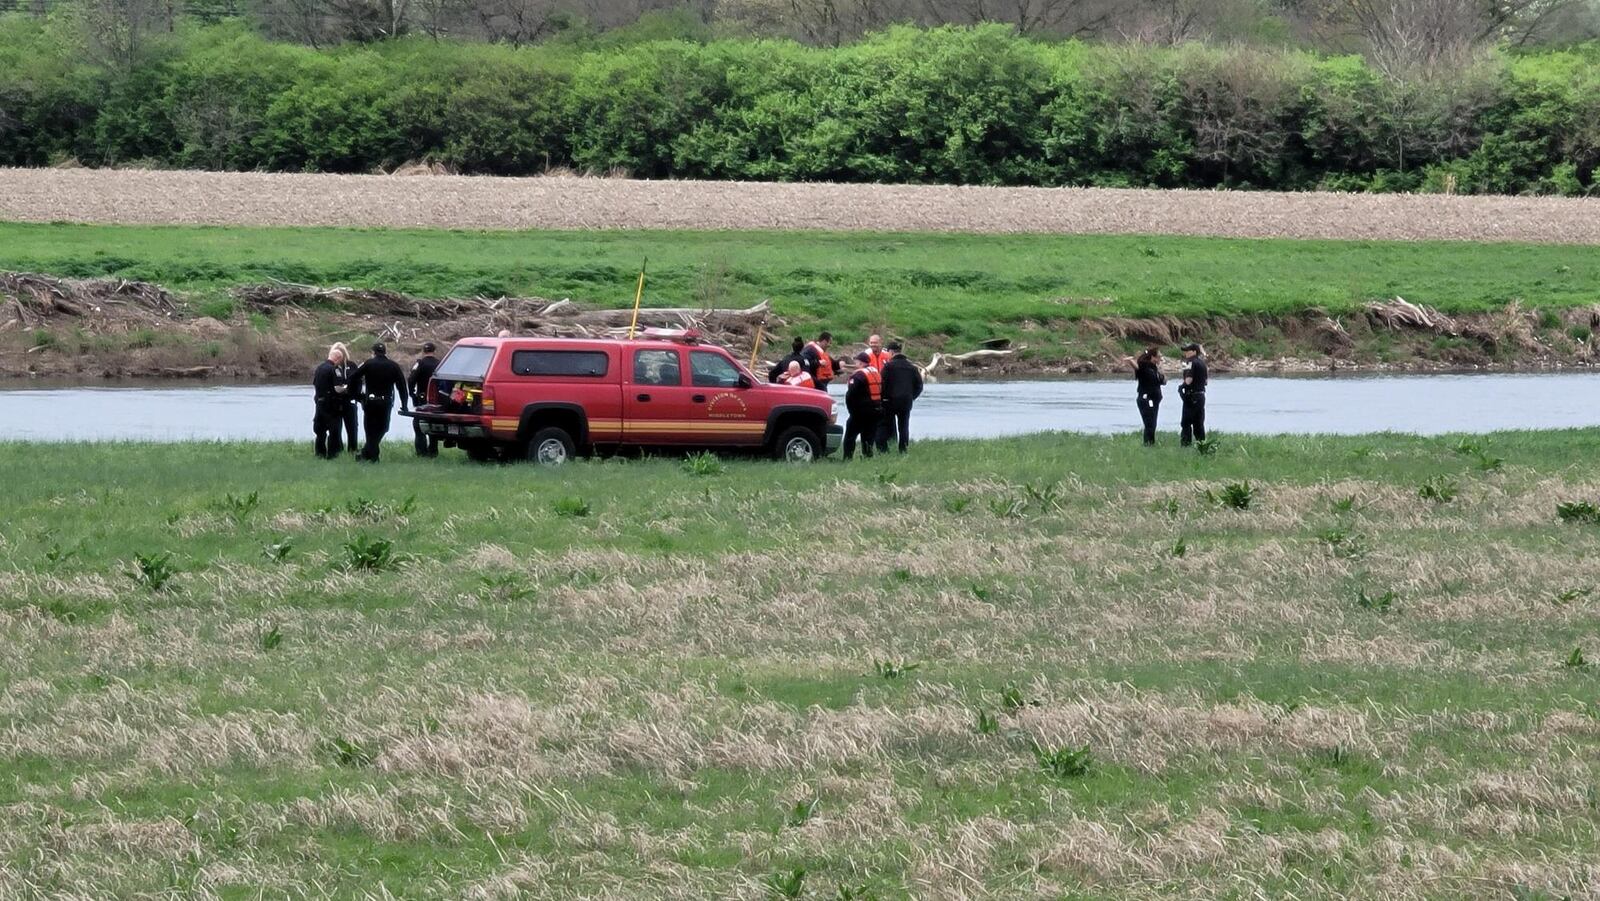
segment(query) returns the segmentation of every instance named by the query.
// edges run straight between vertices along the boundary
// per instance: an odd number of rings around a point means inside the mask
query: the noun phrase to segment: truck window
[[[706,351],[692,351],[690,355],[692,385],[696,387],[727,388],[737,387],[740,377],[740,372],[727,358],[717,353]]]
[[[681,366],[678,352],[674,350],[640,350],[635,352],[634,361],[634,383],[642,385],[667,386],[677,386],[682,384],[681,375]]]
[[[434,375],[435,378],[447,381],[481,381],[486,377],[496,349],[491,347],[464,345],[456,345],[440,364]]]
[[[608,373],[609,355],[602,351],[574,351],[518,350],[512,354],[512,370],[514,374],[524,376],[603,377]]]

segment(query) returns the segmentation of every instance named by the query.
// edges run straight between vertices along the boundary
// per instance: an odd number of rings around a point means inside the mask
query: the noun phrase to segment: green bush
[[[577,27],[538,47],[515,47],[409,38],[320,50],[264,40],[239,21],[186,26],[156,42],[133,67],[95,66],[72,21],[0,14],[0,165],[44,165],[74,156],[93,166],[133,162],[209,169],[365,172],[415,159],[440,161],[470,173],[524,175],[564,167],[597,174],[619,169],[640,177],[982,184],[1213,187],[1583,195],[1594,193],[1600,157],[1600,71],[1591,48],[1502,55],[1435,82],[1392,82],[1357,57],[1235,46],[1154,47],[1035,41],[997,26],[888,29],[847,47],[811,48],[783,40],[716,39],[679,16],[603,36]]]

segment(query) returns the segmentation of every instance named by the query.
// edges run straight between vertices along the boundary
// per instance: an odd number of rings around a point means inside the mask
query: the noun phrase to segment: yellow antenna
[[[642,292],[645,280],[645,275],[648,259],[646,256],[641,265],[641,270],[639,276],[635,302],[632,319],[629,330],[628,337],[630,340],[634,338],[637,325],[639,311],[642,300]]]
[[[755,337],[749,364],[749,368],[754,370],[756,365],[756,361],[762,342],[764,331],[764,320],[758,324],[758,330]]]

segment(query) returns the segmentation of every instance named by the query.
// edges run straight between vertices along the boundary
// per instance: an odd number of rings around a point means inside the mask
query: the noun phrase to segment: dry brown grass
[[[515,229],[797,229],[1090,234],[1136,234],[1358,239],[1509,241],[1600,244],[1600,199],[1346,194],[649,181],[608,178],[502,178],[441,175],[424,179],[378,176],[71,169],[0,169],[0,219],[36,222],[60,221],[132,224],[297,225]]]

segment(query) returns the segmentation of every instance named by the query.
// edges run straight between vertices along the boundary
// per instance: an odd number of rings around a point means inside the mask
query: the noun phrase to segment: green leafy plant
[[[1250,507],[1254,499],[1255,493],[1253,488],[1248,481],[1236,483],[1231,483],[1224,486],[1219,496],[1223,506],[1233,509],[1244,510]]]
[[[335,736],[321,741],[321,749],[334,763],[340,766],[353,768],[370,766],[376,755],[358,740],[340,736]]]
[[[944,509],[949,513],[958,515],[964,512],[971,504],[972,498],[967,496],[949,495],[943,499]]]
[[[1482,445],[1472,438],[1463,438],[1458,441],[1454,448],[1455,453],[1462,456],[1474,456],[1481,455],[1484,451]]]
[[[362,534],[344,545],[347,565],[352,569],[376,572],[387,570],[398,564],[399,560],[394,551],[394,546],[391,540],[383,538],[375,538]]]
[[[259,644],[262,650],[267,651],[271,651],[276,649],[282,644],[283,636],[281,631],[276,624],[271,624],[259,634]]]
[[[919,663],[906,663],[902,661],[886,660],[874,660],[874,670],[877,675],[887,680],[897,680],[921,668]]]
[[[247,519],[260,505],[259,491],[252,491],[248,495],[240,496],[228,493],[218,505],[221,510],[236,521],[241,522]]]
[[[1396,593],[1391,590],[1378,595],[1369,595],[1365,589],[1359,589],[1356,602],[1357,606],[1363,609],[1370,610],[1382,613],[1390,611],[1397,599]]]
[[[1475,456],[1475,465],[1480,471],[1489,472],[1497,472],[1502,470],[1504,466],[1504,462],[1503,458],[1489,455],[1484,453],[1481,453]]]
[[[1589,668],[1590,664],[1587,660],[1581,647],[1574,647],[1570,654],[1564,659],[1562,665],[1566,668],[1580,670],[1585,670]]]
[[[1320,531],[1317,536],[1332,556],[1343,558],[1350,558],[1362,555],[1366,550],[1366,543],[1360,534],[1345,526],[1335,526]]]
[[[81,544],[70,548],[64,548],[58,543],[45,551],[44,556],[46,561],[52,569],[57,568],[79,555],[81,550]]]
[[[1053,483],[1029,483],[1022,486],[1024,499],[1029,507],[1045,513],[1063,511],[1066,493],[1065,486],[1059,482]]]
[[[1334,513],[1339,514],[1348,514],[1354,512],[1357,502],[1357,496],[1353,494],[1333,500],[1331,506]]]
[[[991,597],[991,592],[988,588],[973,582],[969,587],[969,591],[974,599],[980,601],[988,601]]]
[[[1026,707],[1039,705],[1039,701],[1027,699],[1022,688],[1017,682],[1008,682],[1002,688],[1000,697],[1002,708],[1009,713],[1015,713]]]
[[[1035,758],[1045,773],[1057,779],[1078,778],[1088,775],[1092,768],[1093,756],[1089,746],[1085,745],[1078,748],[1048,748],[1035,742],[1033,748]]]
[[[910,568],[901,567],[894,569],[891,573],[891,579],[896,582],[901,583],[910,582],[912,575]]]
[[[1593,588],[1573,588],[1558,592],[1553,599],[1553,603],[1557,606],[1564,606],[1573,602],[1579,600],[1589,597],[1593,592]]]
[[[1209,437],[1208,438],[1197,441],[1195,445],[1199,454],[1203,456],[1213,456],[1217,454],[1220,449],[1220,438]]]
[[[293,551],[294,545],[291,539],[286,538],[263,548],[262,553],[265,558],[275,563],[284,563]]]
[[[591,505],[581,497],[571,496],[556,499],[553,504],[553,510],[557,516],[576,518],[589,516],[592,511]]]
[[[899,472],[889,471],[880,471],[875,474],[875,479],[878,484],[889,485],[897,483],[900,477]]]
[[[796,898],[801,897],[803,891],[806,872],[805,868],[795,868],[791,871],[772,874],[767,880],[767,884],[775,897],[786,898]]]
[[[820,802],[820,798],[814,797],[808,800],[796,801],[788,813],[786,820],[787,825],[792,828],[797,828],[806,824],[813,815]]]
[[[984,735],[999,734],[999,721],[997,715],[981,709],[976,711],[974,730],[977,734]]]
[[[990,499],[988,504],[991,511],[997,518],[1010,519],[1022,518],[1027,509],[1027,501],[1023,498],[1012,496],[1002,496]]]
[[[1175,558],[1181,558],[1186,556],[1189,546],[1184,538],[1179,538],[1172,547],[1170,553]]]
[[[177,568],[172,565],[170,552],[151,555],[136,554],[133,568],[126,573],[129,578],[149,591],[156,592],[163,590],[178,573]]]
[[[1593,524],[1600,523],[1600,508],[1588,501],[1558,502],[1556,509],[1557,515],[1563,522],[1585,524]]]
[[[1417,493],[1420,498],[1438,503],[1447,503],[1456,498],[1459,492],[1459,483],[1454,480],[1444,476],[1436,476],[1428,479],[1420,486]]]
[[[726,471],[726,467],[722,460],[714,453],[707,451],[689,455],[683,462],[683,470],[693,476],[707,476],[720,475]]]
[[[478,577],[486,595],[505,601],[524,601],[535,593],[534,588],[526,582],[519,573],[499,573]]]

